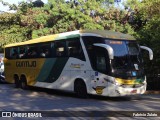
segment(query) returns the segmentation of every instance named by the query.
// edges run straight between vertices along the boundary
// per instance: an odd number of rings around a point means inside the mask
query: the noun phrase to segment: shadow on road
[[[88,95],[87,99],[92,99],[104,101],[109,101],[116,102],[121,101],[119,102],[137,100],[143,100],[147,99],[154,100],[159,100],[159,96],[158,98],[154,97],[154,98],[152,97],[148,94],[143,94],[145,95],[139,95],[125,96],[113,97],[109,97],[94,95]],[[28,89],[28,91],[37,92],[42,92],[46,93],[50,95],[60,96],[67,97],[77,98],[76,94],[73,92],[67,92],[59,90],[55,90],[51,89],[43,88],[30,86]],[[8,85],[6,84],[11,85],[13,89],[14,87],[14,85],[13,84],[3,83],[5,82],[0,82],[0,85]]]
[[[90,94],[88,99],[77,99],[75,94],[73,93],[64,92],[56,90],[47,89],[34,87],[29,87],[29,89],[27,90],[23,90],[20,88],[14,88],[14,84],[0,84],[0,94],[4,97],[0,97],[0,109],[3,110],[52,110],[57,110],[55,111],[62,110],[72,111],[75,110],[79,111],[84,110],[88,111],[97,110],[103,111],[106,110],[114,111],[127,110],[155,110],[159,110],[159,100],[158,102],[159,97],[158,95],[153,98],[152,97],[147,95],[143,95],[139,97],[134,96],[130,97],[126,96],[127,97],[105,97],[99,96],[91,95]]]
[[[57,90],[49,89],[45,88],[33,87],[29,87],[30,92],[31,91],[44,92],[46,92],[48,94],[53,95],[66,97],[70,97],[77,98],[76,94],[72,92],[68,92]],[[129,101],[133,99],[136,99],[137,97],[134,98],[130,96],[115,97],[109,97],[94,95],[88,95],[87,99],[93,99],[107,101],[105,100],[110,101],[116,101],[114,102],[122,101],[120,102],[125,101]]]

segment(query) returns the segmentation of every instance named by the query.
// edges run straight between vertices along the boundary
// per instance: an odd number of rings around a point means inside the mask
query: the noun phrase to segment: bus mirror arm
[[[144,46],[140,46],[140,48],[148,51],[149,53],[149,59],[152,60],[153,60],[153,51],[148,47]]]
[[[104,48],[108,51],[110,61],[112,59],[114,59],[114,52],[112,47],[106,44],[95,43],[94,46],[96,46]]]

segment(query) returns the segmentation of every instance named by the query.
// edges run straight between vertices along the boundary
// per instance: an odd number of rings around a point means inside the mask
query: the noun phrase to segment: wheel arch
[[[23,80],[21,81],[25,80],[27,83],[27,79],[25,74],[21,74],[20,76],[20,80]]]
[[[87,84],[85,79],[83,78],[78,77],[78,79],[77,77],[74,81],[74,82],[73,86],[74,84],[73,89],[74,87],[73,91],[74,89],[75,91],[75,85],[77,81],[82,81],[85,85],[85,86],[88,94],[88,89]]]
[[[19,81],[20,79],[20,78],[18,74],[17,73],[13,75],[13,78],[14,80],[18,78]]]

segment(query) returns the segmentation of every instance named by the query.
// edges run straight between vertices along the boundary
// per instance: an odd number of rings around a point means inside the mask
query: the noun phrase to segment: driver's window
[[[94,61],[95,65],[95,69],[100,72],[108,75],[111,73],[111,69],[110,62],[107,50],[104,48],[99,47],[95,46],[94,49],[94,51],[95,55],[94,53],[95,59],[94,58],[95,63]]]
[[[96,57],[96,66],[97,70],[103,72],[103,73],[107,71],[106,68],[106,63],[105,56],[101,55],[100,55]]]

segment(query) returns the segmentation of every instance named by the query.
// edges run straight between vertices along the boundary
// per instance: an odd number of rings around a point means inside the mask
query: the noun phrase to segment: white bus
[[[44,88],[55,89],[74,92],[80,97],[85,97],[89,94],[99,95],[104,96],[121,96],[139,94],[143,94],[146,90],[146,78],[144,72],[142,56],[141,52],[141,48],[149,51],[149,57],[151,61],[153,58],[153,53],[151,49],[147,47],[143,46],[139,46],[134,37],[121,33],[102,30],[78,30],[80,31],[75,31],[46,36],[23,42],[19,43],[10,44],[5,46],[5,73],[6,81],[10,83],[14,83],[16,87],[20,87],[24,89],[28,86],[35,86]]]

